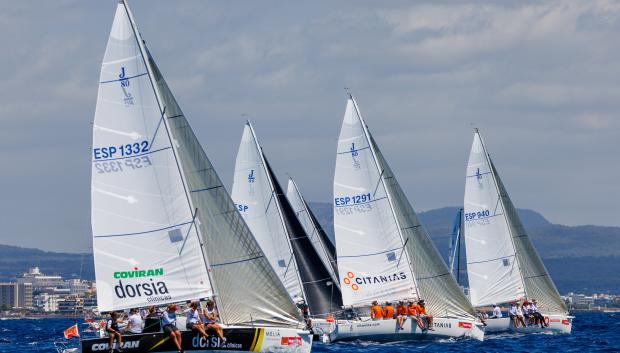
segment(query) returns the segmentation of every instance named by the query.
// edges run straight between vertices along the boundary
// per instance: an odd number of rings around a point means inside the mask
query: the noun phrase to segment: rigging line
[[[187,232],[180,250],[179,251],[179,256],[181,256],[183,250],[188,239],[193,225],[195,225],[195,221],[197,216],[198,210],[198,208],[196,208],[194,213],[192,219],[190,226],[188,228]]]
[[[164,108],[162,112],[156,128],[153,134],[151,140],[150,138],[148,146],[152,146],[152,144],[158,132],[162,122],[165,116],[166,108],[166,106],[164,106]]]
[[[494,211],[494,215],[498,215],[497,212],[498,207],[501,199],[501,197],[502,196],[498,195],[498,200],[497,198],[496,205]],[[504,212],[501,213],[504,214]]]
[[[378,181],[376,185],[373,193],[373,197],[375,196],[378,189],[380,182],[381,184],[383,173],[384,175],[385,168],[383,168],[379,176]]]
[[[290,263],[291,265],[294,255],[295,254],[291,254],[291,256],[288,262],[287,266],[283,275],[284,279],[286,277],[288,270],[290,267]]]
[[[401,252],[399,256],[399,259],[397,263],[397,267],[398,267],[402,258],[402,256],[406,248],[407,243],[408,243],[410,238],[408,236],[407,238],[403,245]]]

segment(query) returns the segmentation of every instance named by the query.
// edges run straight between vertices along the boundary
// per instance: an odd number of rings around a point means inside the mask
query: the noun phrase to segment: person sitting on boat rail
[[[181,332],[179,330],[176,326],[176,316],[177,306],[174,304],[170,304],[167,309],[162,315],[162,325],[163,331],[171,337],[177,348],[179,353],[183,353],[181,336]]]
[[[139,310],[136,308],[134,308],[130,310],[130,314],[128,318],[128,323],[125,329],[125,332],[128,332],[134,334],[138,334],[142,333],[143,327],[143,320]]]
[[[112,353],[114,352],[114,344],[115,338],[117,343],[117,352],[123,352],[122,347],[122,337],[119,326],[119,323],[121,320],[118,313],[113,311],[114,312],[110,312],[110,318],[106,326],[106,331],[109,337],[109,352]]]
[[[530,309],[532,312],[532,314],[536,320],[536,323],[540,324],[541,328],[548,327],[548,325],[545,321],[545,319],[542,314],[538,311],[536,298],[535,300],[534,298],[530,304]]]
[[[383,319],[383,310],[376,300],[372,302],[371,310],[370,315],[371,313],[371,319],[374,320],[379,320]]]
[[[411,320],[416,322],[418,326],[421,330],[424,330],[425,328],[424,324],[418,315],[418,306],[413,301],[409,301],[408,304],[407,309],[407,313]]]
[[[530,302],[526,300],[525,300],[521,306],[524,317],[526,322],[528,326],[535,324],[536,320],[530,307]]]
[[[223,330],[221,326],[217,323],[219,320],[219,315],[217,310],[215,306],[215,302],[209,298],[206,303],[206,307],[203,312],[203,314],[206,320],[206,330],[215,332],[218,337],[224,342],[226,342],[226,338],[224,336]]]
[[[490,319],[502,318],[503,316],[501,309],[498,305],[494,304],[493,305],[493,313]]]
[[[383,319],[386,320],[390,319],[394,319],[395,315],[395,311],[393,306],[392,305],[389,301],[386,301],[385,306],[383,309]]]
[[[417,311],[418,313],[418,317],[421,319],[425,319],[427,323],[426,329],[424,330],[429,330],[434,331],[433,324],[433,316],[427,313],[425,306],[425,301],[423,300],[419,300],[418,303]]]
[[[510,307],[509,314],[511,320],[512,320],[514,329],[519,327],[519,323],[522,323],[523,328],[524,327],[526,326],[521,310],[516,302],[512,302]]]
[[[486,321],[488,318],[488,314],[483,310],[478,310],[476,314],[477,317],[483,325],[483,326],[487,326]]]
[[[198,309],[199,303],[195,301],[190,303],[190,308],[187,312],[186,317],[187,317],[186,324],[186,328],[189,330],[200,333],[202,337],[207,338],[207,334],[205,330],[205,327],[200,317],[200,310]]]
[[[406,321],[407,315],[407,308],[405,305],[404,301],[399,301],[397,307],[396,306],[397,315],[397,319],[399,330],[404,330],[404,322]]]

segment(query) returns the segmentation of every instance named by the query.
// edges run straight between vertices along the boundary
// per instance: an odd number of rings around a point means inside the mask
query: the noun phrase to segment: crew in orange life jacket
[[[381,320],[383,317],[383,311],[376,300],[372,302],[371,310],[370,315],[371,313],[371,319],[374,320]]]
[[[425,302],[424,300],[420,300],[419,302],[418,300],[418,308],[417,306],[418,316],[422,319],[426,319],[427,323],[426,331],[427,330],[429,330],[434,331],[433,324],[433,316],[428,314],[425,307]]]
[[[393,319],[395,315],[394,316],[395,312],[394,308],[390,302],[386,302],[383,311],[383,319],[385,320],[389,319]]]
[[[404,330],[404,322],[406,321],[407,315],[407,308],[405,305],[404,301],[399,301],[396,309],[397,313],[397,318],[399,330]]]

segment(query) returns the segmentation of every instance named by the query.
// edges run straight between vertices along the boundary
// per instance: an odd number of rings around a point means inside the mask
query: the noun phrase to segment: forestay
[[[368,306],[372,300],[391,301],[418,297],[407,253],[404,250],[402,238],[372,149],[365,129],[365,125],[352,97],[348,101],[338,142],[334,184],[334,223],[336,242],[338,269],[341,280],[341,287],[344,306]]]
[[[244,129],[236,160],[234,177],[232,189],[232,198],[236,205],[271,264],[286,288],[291,298],[300,299],[304,297],[300,279],[298,273],[296,261],[293,255],[284,223],[267,170],[260,146],[256,138],[251,125],[248,121]]]
[[[371,145],[373,146],[382,175],[404,240],[406,245],[406,252],[408,253],[420,297],[426,301],[428,312],[436,316],[449,317],[458,317],[473,320],[475,313],[469,301],[456,282],[440,254],[422,226],[414,210],[375,141],[370,134]]]
[[[475,307],[507,302],[525,297],[525,290],[519,267],[519,259],[517,259],[503,203],[498,192],[498,187],[493,176],[489,160],[480,135],[476,131],[469,158],[466,175],[464,210],[465,239],[467,260],[467,267],[470,290],[470,300]]]
[[[310,240],[316,252],[319,256],[324,266],[328,271],[334,285],[339,286],[338,274],[337,271],[335,246],[326,234],[319,223],[306,202],[293,179],[289,178],[287,189],[287,197],[294,211]]]
[[[200,248],[199,239],[194,225],[195,217],[190,207],[170,140],[162,123],[162,116],[141,49],[125,6],[121,3],[117,8],[101,70],[99,89],[93,129],[92,181],[91,192],[93,245],[97,283],[98,308],[101,312],[208,297],[212,294],[206,267]]]

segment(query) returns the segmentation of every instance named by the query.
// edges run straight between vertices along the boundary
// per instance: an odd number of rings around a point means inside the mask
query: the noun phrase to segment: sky
[[[183,110],[227,187],[231,186],[235,156],[245,120],[251,119],[265,152],[283,184],[290,173],[308,200],[331,202],[336,143],[346,103],[345,86],[354,94],[367,123],[416,211],[463,204],[465,168],[475,126],[480,129],[495,164],[516,206],[539,211],[553,223],[572,225],[586,224],[620,226],[620,45],[620,2],[603,1],[493,2],[445,1],[414,2],[341,1],[283,2],[134,0],[130,2],[138,27]],[[60,251],[88,251],[91,245],[90,218],[91,138],[100,67],[117,1],[18,1],[0,0],[0,184],[0,243]]]

